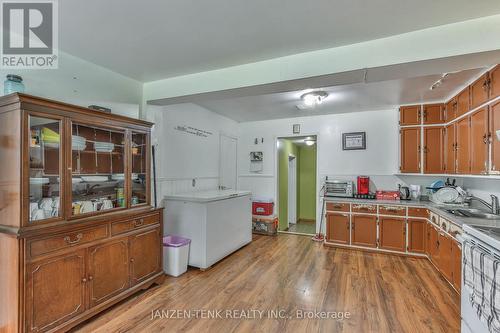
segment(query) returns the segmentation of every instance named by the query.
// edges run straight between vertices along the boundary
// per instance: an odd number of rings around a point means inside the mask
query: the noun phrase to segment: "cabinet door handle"
[[[88,280],[84,277],[83,279],[82,277],[82,283],[86,283],[87,281]]]
[[[135,260],[136,259],[132,258],[130,260],[131,263],[135,262]]]
[[[144,223],[144,219],[142,218],[138,220],[135,220],[135,224],[134,222],[135,227],[139,227],[143,225]]]
[[[72,241],[70,236],[68,236],[64,237],[64,241],[68,244],[72,245],[73,244],[77,244],[83,238],[83,234],[82,233],[78,233],[80,234],[77,234],[75,239],[73,240]]]
[[[483,135],[483,140],[484,144],[488,144],[489,139],[488,141],[488,135],[486,134]]]
[[[91,274],[88,278],[89,281],[92,281],[93,280],[93,276]]]

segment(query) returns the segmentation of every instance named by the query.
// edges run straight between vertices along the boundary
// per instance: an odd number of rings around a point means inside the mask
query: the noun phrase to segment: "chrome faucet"
[[[466,203],[467,201],[470,205],[470,202],[474,200],[479,202],[485,206],[490,210],[491,214],[498,215],[500,215],[500,209],[499,200],[497,196],[495,195],[490,195],[491,199],[491,204],[480,198],[471,195],[466,198]]]

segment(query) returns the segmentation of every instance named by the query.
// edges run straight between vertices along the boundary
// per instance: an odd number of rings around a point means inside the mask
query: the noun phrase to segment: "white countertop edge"
[[[210,202],[224,200],[239,197],[246,196],[250,196],[253,192],[249,191],[221,190],[210,190],[206,191],[202,191],[186,193],[173,194],[164,196],[164,199],[168,201],[171,200],[176,201],[199,202]]]

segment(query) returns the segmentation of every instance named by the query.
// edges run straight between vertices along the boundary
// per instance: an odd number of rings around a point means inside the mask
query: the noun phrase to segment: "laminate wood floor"
[[[118,304],[109,310],[74,329],[75,332],[292,332],[460,332],[460,298],[427,260],[398,256],[324,247],[304,236],[281,234],[277,237],[254,236],[254,241],[205,272],[193,269],[178,278],[167,278],[163,285],[151,288]],[[307,309],[307,316],[319,316],[323,310],[328,318],[301,319],[296,316]],[[331,318],[340,315],[336,312],[349,312],[351,316],[342,320]],[[180,319],[166,319],[172,315],[171,310],[187,310],[176,315]],[[230,310],[246,310],[247,319],[232,319],[229,317],[242,317],[243,312],[239,313]],[[205,318],[209,316],[218,317],[216,310],[220,310],[221,318]],[[264,311],[261,320],[256,310]]]

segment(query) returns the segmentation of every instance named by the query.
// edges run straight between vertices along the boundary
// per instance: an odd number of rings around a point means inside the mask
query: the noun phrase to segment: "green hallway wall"
[[[316,145],[312,146],[299,146],[298,171],[298,218],[300,219],[315,220],[316,216]]]
[[[279,225],[279,230],[286,230],[288,217],[288,159],[289,155],[294,155],[297,159],[297,215],[298,219],[315,219],[316,211],[316,145],[311,147],[295,145],[291,140],[285,139],[279,139],[278,158],[278,185],[279,207],[278,211]]]
[[[279,230],[286,230],[287,227],[288,213],[288,158],[290,154],[295,156],[298,158],[299,151],[298,146],[294,145],[292,141],[285,139],[279,139],[279,146],[278,150],[279,162],[279,178],[279,210],[278,214],[279,222]],[[297,175],[299,172],[299,163],[297,163]],[[297,200],[299,200],[299,196],[297,196]]]

